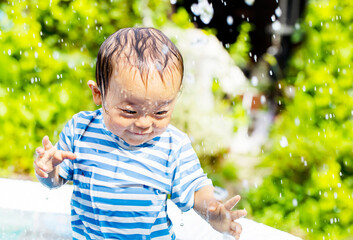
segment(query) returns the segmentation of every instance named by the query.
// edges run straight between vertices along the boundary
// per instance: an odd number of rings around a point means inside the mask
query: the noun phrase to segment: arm
[[[214,195],[214,190],[213,186],[206,186],[195,192],[194,197],[194,207],[195,211],[205,219],[213,228],[222,233],[226,232],[233,236],[237,239],[239,239],[242,229],[240,224],[233,221],[241,217],[243,217],[247,214],[246,210],[236,210],[232,211],[232,208],[237,204],[241,197],[238,195],[232,198],[225,203],[224,204],[216,199]]]
[[[46,135],[42,141],[44,149],[40,147],[36,149],[37,156],[34,162],[36,176],[41,183],[49,188],[56,188],[62,186],[66,182],[63,178],[59,176],[59,164],[65,159],[69,159],[73,160],[77,157],[74,153],[67,151],[57,150],[51,143],[48,137]]]

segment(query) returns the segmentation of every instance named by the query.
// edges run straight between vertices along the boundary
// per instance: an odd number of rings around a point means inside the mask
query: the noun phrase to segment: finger
[[[44,159],[52,161],[53,157],[55,157],[55,155],[57,151],[57,149],[53,147],[51,148],[46,150],[43,156],[43,160]]]
[[[240,200],[242,198],[238,195],[235,196],[227,201],[224,205],[226,209],[230,211]]]
[[[45,150],[49,150],[49,149],[53,148],[53,146],[51,142],[50,141],[48,136],[44,136],[42,140],[42,144],[43,144]]]
[[[35,151],[37,155],[38,156],[40,157],[44,155],[45,151],[42,147],[38,147],[38,149],[37,147]]]
[[[239,210],[233,211],[231,212],[232,220],[235,220],[239,218],[245,217],[247,214],[247,212],[244,208],[243,210]]]
[[[242,227],[239,223],[232,221],[230,227],[232,231],[235,231],[233,232],[240,235],[242,231]]]
[[[48,174],[44,171],[38,167],[36,167],[35,170],[36,174],[39,176],[43,178],[47,178],[48,176]]]
[[[236,239],[234,240],[239,240],[240,239],[240,235],[234,232],[231,232],[231,235]]]
[[[76,154],[73,153],[69,151],[64,151],[61,150],[57,151],[57,154],[59,154],[61,159],[61,160],[68,159],[73,160],[77,158]]]
[[[239,240],[240,238],[240,234],[236,233],[236,232],[231,230],[231,231],[228,233],[236,239],[234,240]]]
[[[41,170],[43,172],[46,173],[50,172],[50,170],[43,160],[43,157],[42,159],[38,159],[38,158],[34,161],[34,166],[36,171],[38,168],[40,171],[39,170],[39,174]]]
[[[217,211],[216,210],[219,204],[218,202],[211,202],[211,204],[210,202],[207,210],[211,212]]]

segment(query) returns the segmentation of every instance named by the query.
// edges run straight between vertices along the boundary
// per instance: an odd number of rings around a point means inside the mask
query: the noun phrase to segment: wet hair
[[[96,81],[102,95],[102,99],[103,99],[108,90],[110,81],[113,71],[127,71],[131,70],[133,68],[137,68],[143,82],[146,87],[148,86],[148,78],[150,70],[154,68],[159,74],[164,85],[166,86],[165,77],[167,75],[172,77],[173,81],[174,71],[178,71],[181,78],[180,81],[180,86],[184,69],[182,55],[168,37],[159,30],[152,28],[139,28],[135,27],[121,29],[111,35],[104,41],[99,50],[96,63]]]

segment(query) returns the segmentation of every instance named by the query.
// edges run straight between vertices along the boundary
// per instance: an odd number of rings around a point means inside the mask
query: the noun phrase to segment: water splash
[[[198,1],[197,5],[196,3],[192,4],[191,9],[194,15],[199,16],[200,16],[201,21],[206,24],[210,23],[210,22],[212,19],[214,14],[214,10],[211,4],[206,0],[198,0]]]

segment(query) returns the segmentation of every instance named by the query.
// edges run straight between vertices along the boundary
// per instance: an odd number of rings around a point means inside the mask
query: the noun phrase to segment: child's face
[[[151,69],[148,79],[147,88],[143,82],[140,73],[135,68],[130,71],[124,71],[117,74],[116,71],[112,75],[111,81],[107,93],[103,102],[103,116],[105,124],[109,131],[121,138],[131,145],[139,145],[144,143],[163,133],[170,122],[175,103],[180,87],[181,76],[177,74],[169,77],[167,76],[164,77],[165,85],[163,83],[157,71]]]

